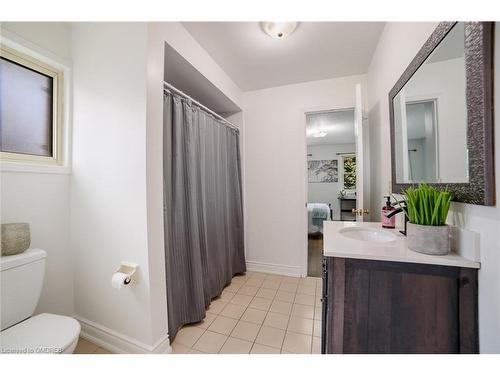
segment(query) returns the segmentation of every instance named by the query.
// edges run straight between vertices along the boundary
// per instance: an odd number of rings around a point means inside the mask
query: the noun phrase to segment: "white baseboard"
[[[96,323],[77,316],[74,317],[80,322],[82,328],[80,336],[85,339],[92,342],[97,345],[114,353],[125,354],[168,354],[172,352],[169,342],[168,334],[164,336],[153,345],[145,344],[137,340],[122,334]]]
[[[276,264],[253,261],[246,261],[247,270],[253,272],[257,272],[268,273],[287,276],[298,277],[304,277],[302,270],[302,267],[298,266],[280,265]]]

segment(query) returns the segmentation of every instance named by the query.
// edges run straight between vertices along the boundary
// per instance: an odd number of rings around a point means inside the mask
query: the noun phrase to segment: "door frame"
[[[302,153],[303,157],[304,185],[304,200],[302,220],[302,227],[304,231],[304,236],[303,234],[304,241],[303,246],[304,250],[303,265],[301,273],[303,277],[308,277],[308,214],[307,210],[308,194],[308,178],[307,169],[308,165],[307,150],[307,137],[306,133],[307,129],[307,115],[313,113],[343,112],[344,111],[355,111],[355,103],[351,106],[337,106],[333,105],[329,106],[326,105],[306,108],[301,111],[303,118],[302,122],[303,126],[303,132],[304,140]]]

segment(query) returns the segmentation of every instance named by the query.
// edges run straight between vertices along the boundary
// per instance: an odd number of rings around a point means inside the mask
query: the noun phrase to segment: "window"
[[[343,177],[344,189],[349,190],[356,190],[356,156],[352,155],[353,156],[343,156]]]
[[[50,164],[61,164],[62,141],[61,137],[62,123],[62,72],[42,62],[2,45],[0,49],[0,140],[1,158],[8,160],[34,162]]]

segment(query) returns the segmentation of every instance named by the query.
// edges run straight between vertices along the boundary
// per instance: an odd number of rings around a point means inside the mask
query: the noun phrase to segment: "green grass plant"
[[[403,192],[406,202],[406,213],[410,222],[414,224],[432,226],[440,226],[445,225],[452,197],[452,194],[447,190],[440,190],[425,183],[421,183],[418,187],[410,187]]]

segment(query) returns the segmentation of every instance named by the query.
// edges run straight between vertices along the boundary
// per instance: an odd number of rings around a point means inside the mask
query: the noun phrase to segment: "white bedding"
[[[323,233],[323,220],[331,220],[331,214],[329,205],[325,203],[307,203],[308,215],[308,233],[312,234]]]

